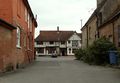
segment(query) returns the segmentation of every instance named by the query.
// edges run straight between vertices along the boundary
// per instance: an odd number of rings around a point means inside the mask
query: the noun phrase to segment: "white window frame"
[[[21,37],[21,32],[20,27],[17,27],[16,35],[17,35],[16,47],[21,48],[21,38],[20,35]]]

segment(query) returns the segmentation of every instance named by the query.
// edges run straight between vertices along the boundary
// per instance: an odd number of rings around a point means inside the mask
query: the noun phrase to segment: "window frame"
[[[28,22],[28,11],[26,7],[25,8],[25,21]]]
[[[17,36],[16,40],[18,40],[16,42],[16,46],[17,48],[21,48],[21,31],[19,26],[18,25],[16,32],[16,36]]]
[[[78,47],[79,43],[78,45],[78,40],[72,40],[72,47]]]

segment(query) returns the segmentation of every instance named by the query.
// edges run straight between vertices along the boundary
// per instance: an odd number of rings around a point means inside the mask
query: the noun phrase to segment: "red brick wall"
[[[12,35],[13,37],[12,32],[12,30],[10,30],[2,26],[0,26],[0,70],[3,70],[4,71],[9,64],[13,64],[14,66],[14,59],[13,61],[14,57],[12,52],[13,50],[12,51],[13,46],[12,42],[13,38]]]
[[[34,57],[34,32],[35,26],[33,21],[32,24],[33,22],[32,27],[32,31],[30,35],[30,31],[28,27],[28,23],[25,20],[25,9],[26,7],[24,3],[23,4],[23,0],[0,0],[0,18],[8,22],[9,23],[10,23],[17,27],[18,25],[21,29],[21,48],[17,48],[16,45],[16,31],[17,30],[13,31],[12,35],[13,39],[12,40],[12,44],[9,45],[13,45],[12,50],[12,56],[13,56],[11,60],[12,60],[15,66],[18,64],[20,65],[22,64],[26,64],[30,62],[31,61],[33,61]],[[9,59],[11,58],[8,57],[4,57]],[[9,54],[9,51],[8,52]]]
[[[1,18],[10,23],[12,23],[12,0],[0,0],[0,18]]]
[[[19,57],[19,60],[17,61],[21,61],[18,63],[30,63],[28,62],[33,61],[34,55],[34,32],[35,26],[33,21],[32,24],[33,22],[32,27],[32,31],[30,34],[30,28],[28,28],[28,22],[25,21],[25,8],[27,8],[23,2],[22,1],[22,0],[18,2],[20,3],[16,2],[19,0],[13,0],[14,4],[13,2],[13,14],[15,21],[14,19],[14,24],[20,25],[21,29],[22,29],[21,34],[21,46],[22,48],[21,49],[17,49],[17,50]],[[23,54],[21,55],[20,56],[19,54]],[[15,6],[18,5],[17,7]],[[24,45],[25,44],[27,45]]]

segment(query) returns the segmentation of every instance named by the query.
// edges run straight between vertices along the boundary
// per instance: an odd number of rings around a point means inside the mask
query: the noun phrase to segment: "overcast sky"
[[[38,35],[40,30],[56,30],[58,25],[60,28],[60,30],[73,30],[79,32],[80,32],[81,25],[81,21],[80,21],[82,18],[82,24],[83,26],[88,19],[94,10],[95,10],[96,6],[96,0],[28,0],[32,9],[34,13],[35,16],[37,13],[37,17],[38,27],[37,27],[35,35],[37,36]]]

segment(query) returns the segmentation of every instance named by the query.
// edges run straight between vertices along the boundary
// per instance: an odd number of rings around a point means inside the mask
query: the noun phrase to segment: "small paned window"
[[[78,40],[73,40],[72,42],[72,46],[75,47],[79,46],[78,45]]]

